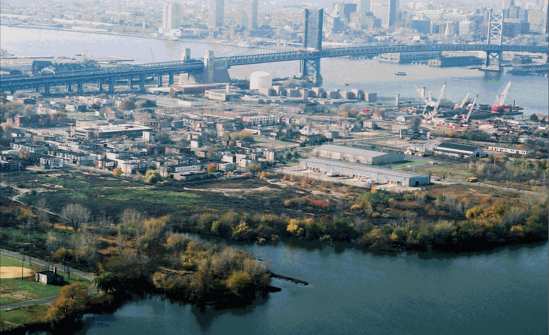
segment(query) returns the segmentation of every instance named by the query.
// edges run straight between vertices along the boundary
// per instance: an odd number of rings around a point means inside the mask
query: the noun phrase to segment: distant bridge
[[[186,73],[198,77],[204,82],[212,82],[219,81],[218,73],[227,71],[230,67],[266,63],[294,61],[318,61],[323,58],[372,56],[390,53],[447,52],[468,52],[472,51],[485,52],[488,58],[490,54],[501,54],[505,52],[540,53],[549,54],[549,47],[545,45],[450,44],[416,44],[412,45],[369,45],[353,47],[299,50],[247,55],[230,56],[214,58],[212,54],[202,60],[187,59],[182,61],[156,63],[136,65],[124,65],[96,70],[65,72],[51,75],[15,76],[0,76],[0,92],[14,92],[19,90],[32,89],[50,95],[50,89],[55,86],[65,86],[68,94],[76,93],[84,94],[84,85],[95,84],[100,92],[105,92],[104,85],[108,86],[107,92],[111,94],[115,93],[115,86],[121,82],[127,82],[131,88],[136,84],[143,91],[146,83],[156,79],[158,86],[163,86],[165,76],[168,76],[168,84],[173,84],[175,75]],[[307,77],[305,73],[301,73],[303,77]],[[318,84],[318,79],[313,81]]]
[[[331,48],[320,50],[302,50],[250,55],[233,56],[216,58],[216,61],[223,62],[229,67],[233,66],[290,61],[300,61],[306,59],[346,57],[353,57],[374,56],[382,54],[395,53],[441,52],[469,52],[473,51],[490,53],[495,52],[513,52],[536,53],[548,53],[549,47],[537,45],[505,45],[481,44],[417,44],[411,45],[376,46],[370,45],[353,47]]]

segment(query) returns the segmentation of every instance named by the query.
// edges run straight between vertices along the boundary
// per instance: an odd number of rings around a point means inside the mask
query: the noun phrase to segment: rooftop
[[[444,142],[437,146],[438,149],[448,149],[466,151],[474,152],[474,151],[478,150],[478,147],[471,145],[461,143],[451,142]]]
[[[82,127],[78,129],[92,131],[97,131],[106,133],[110,132],[131,131],[149,131],[152,129],[149,127],[132,124],[121,124],[117,125],[107,125],[92,127]]]
[[[320,150],[335,152],[352,155],[359,156],[376,157],[385,155],[388,153],[382,152],[369,150],[353,147],[337,145],[333,145],[327,144],[328,145],[323,145],[315,149],[315,151]]]
[[[425,176],[422,175],[389,169],[383,168],[375,168],[367,165],[336,160],[325,159],[313,158],[309,158],[304,160],[304,162],[309,162],[313,164],[322,164],[342,168],[347,168],[354,169],[380,174],[397,177],[404,178],[409,178],[421,176]]]

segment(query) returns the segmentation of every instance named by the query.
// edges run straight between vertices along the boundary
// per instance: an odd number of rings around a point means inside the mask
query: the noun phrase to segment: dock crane
[[[492,113],[502,113],[508,111],[510,111],[512,107],[509,105],[505,105],[505,101],[510,90],[512,84],[510,80],[504,88],[498,95],[495,103],[492,105],[491,110]]]
[[[470,120],[471,116],[474,111],[476,107],[477,102],[479,95],[478,97],[478,93],[474,98],[472,102],[469,106],[468,108],[468,112],[463,120],[464,125],[465,124],[468,124]]]
[[[446,93],[447,84],[445,83],[444,83],[441,88],[438,98],[434,104],[433,109],[431,112],[427,112],[427,108],[424,109],[424,111],[423,115],[429,120],[431,120],[437,116],[442,100],[443,100]]]
[[[455,105],[454,108],[455,109],[463,110],[468,102],[470,101],[471,95],[470,93],[467,93],[463,99],[460,103]]]
[[[437,100],[435,108],[433,111],[433,113],[432,117],[435,117],[438,113],[441,103],[445,96],[446,92],[447,85],[448,84],[444,83],[441,88],[438,100]]]

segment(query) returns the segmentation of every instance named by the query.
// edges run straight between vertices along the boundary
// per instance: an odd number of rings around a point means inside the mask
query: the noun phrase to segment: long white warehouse
[[[404,161],[405,159],[404,154],[400,152],[392,152],[390,153],[368,150],[352,147],[337,145],[323,145],[313,150],[313,156],[321,158],[351,162],[352,163],[359,163],[371,165],[391,164]]]
[[[335,160],[312,158],[301,160],[302,168],[325,174],[331,176],[344,176],[365,179],[378,184],[394,184],[415,187],[423,186],[430,184],[430,176],[426,175],[419,175],[400,171],[396,171],[389,169],[371,167],[366,165]]]

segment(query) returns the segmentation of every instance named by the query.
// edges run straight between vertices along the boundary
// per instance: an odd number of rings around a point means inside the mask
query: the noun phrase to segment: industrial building
[[[405,160],[405,155],[401,152],[394,152],[388,153],[368,150],[352,147],[336,145],[322,145],[313,151],[313,156],[321,158],[344,161],[355,163],[359,163],[371,165],[391,164],[401,162]]]
[[[420,175],[399,171],[395,171],[390,169],[376,168],[360,164],[335,160],[314,158],[301,160],[301,167],[316,172],[325,174],[329,176],[335,177],[339,176],[365,179],[373,183],[380,184],[393,184],[405,186],[416,187],[422,186],[430,184],[430,176],[426,175]]]
[[[149,132],[149,133],[153,130],[149,127],[139,125],[129,124],[119,124],[117,125],[94,126],[88,127],[78,127],[74,128],[74,134],[76,137],[90,139],[96,138],[97,139],[103,139],[124,136],[131,138],[143,137],[144,133]]]
[[[451,142],[444,142],[434,148],[434,153],[436,154],[459,158],[474,158],[485,157],[486,153],[482,151],[479,147],[467,144]]]

